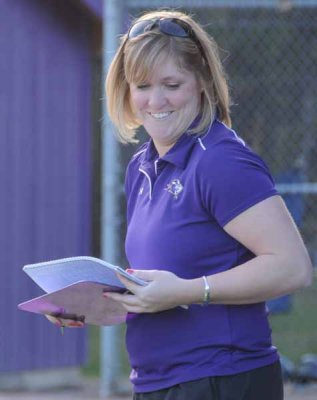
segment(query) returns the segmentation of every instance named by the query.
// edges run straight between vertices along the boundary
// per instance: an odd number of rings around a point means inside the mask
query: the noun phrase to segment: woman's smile
[[[149,112],[149,116],[150,115],[156,120],[164,120],[168,118],[173,112],[174,111],[171,111],[167,112],[153,113]]]

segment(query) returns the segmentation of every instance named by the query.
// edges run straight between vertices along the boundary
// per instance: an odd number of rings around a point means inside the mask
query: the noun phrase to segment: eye
[[[145,83],[141,83],[141,84],[136,85],[136,88],[140,90],[142,90],[147,89],[150,85]]]
[[[180,86],[181,85],[177,83],[173,84],[175,83],[169,83],[165,85],[167,86],[166,87],[171,90],[175,90],[179,88]]]

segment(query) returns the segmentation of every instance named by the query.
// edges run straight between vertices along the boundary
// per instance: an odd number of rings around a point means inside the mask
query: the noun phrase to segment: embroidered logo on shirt
[[[173,195],[174,199],[177,199],[179,195],[183,190],[183,186],[179,179],[173,179],[167,186],[165,189],[166,190],[171,194]]]

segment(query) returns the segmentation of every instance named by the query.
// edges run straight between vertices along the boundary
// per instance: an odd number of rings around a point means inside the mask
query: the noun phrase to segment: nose
[[[149,95],[148,102],[148,106],[149,106],[151,110],[157,111],[160,110],[166,105],[167,101],[163,90],[159,87],[153,87],[150,92]]]

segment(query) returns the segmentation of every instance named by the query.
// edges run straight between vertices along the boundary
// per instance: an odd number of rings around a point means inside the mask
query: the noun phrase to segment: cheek
[[[144,94],[131,91],[130,100],[131,105],[133,109],[138,110],[142,109],[145,105],[146,103],[146,99],[144,95]]]
[[[195,108],[195,109],[199,106],[200,102],[200,98],[197,96],[192,92],[188,97],[188,95],[180,97],[178,100],[178,107],[181,108],[188,110],[188,109]]]
[[[177,96],[177,100],[175,97],[175,103],[176,101],[180,108],[181,107],[188,108],[195,107],[195,109],[200,102],[200,94],[197,88],[197,85],[192,85],[188,86],[184,91]]]

